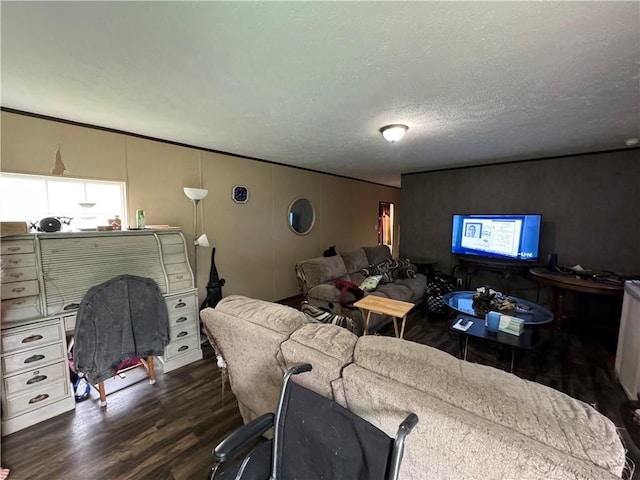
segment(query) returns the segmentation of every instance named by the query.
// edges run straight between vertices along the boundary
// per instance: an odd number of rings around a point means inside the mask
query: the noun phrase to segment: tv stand
[[[509,281],[513,275],[528,276],[530,268],[540,266],[540,264],[532,261],[514,260],[502,259],[468,255],[456,255],[456,264],[453,269],[452,276],[459,270],[463,273],[463,284],[465,290],[471,290],[471,281],[474,275],[481,271],[488,271],[501,273],[502,278],[502,292],[509,295]]]

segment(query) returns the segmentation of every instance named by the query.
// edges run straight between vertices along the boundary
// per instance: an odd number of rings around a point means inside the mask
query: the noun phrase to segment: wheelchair
[[[267,413],[240,427],[219,443],[213,450],[214,462],[208,480],[321,480],[397,480],[406,438],[418,421],[418,416],[410,413],[400,425],[395,438],[391,438],[378,428],[336,403],[290,380],[292,376],[313,370],[309,363],[295,366],[286,372],[276,413]],[[242,457],[243,452],[249,450],[272,427],[274,438],[262,442]]]

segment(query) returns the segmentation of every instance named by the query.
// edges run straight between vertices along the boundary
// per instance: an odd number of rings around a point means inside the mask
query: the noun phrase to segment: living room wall
[[[1,112],[1,172],[50,175],[58,144],[70,177],[126,182],[129,224],[137,209],[145,209],[147,224],[164,224],[182,227],[188,243],[193,239],[193,205],[183,192],[183,186],[208,188],[210,194],[198,205],[199,233],[206,232],[216,252],[216,264],[220,276],[226,279],[223,295],[238,294],[274,301],[296,295],[299,291],[293,267],[296,261],[321,255],[328,245],[335,244],[339,251],[348,251],[363,245],[377,244],[378,201],[393,202],[400,214],[400,193],[398,189],[270,163],[246,159],[129,135],[9,112]],[[316,223],[309,235],[297,236],[289,229],[286,212],[291,201],[300,195],[309,198],[316,210]],[[204,294],[209,272],[211,248],[198,248],[198,283],[201,300]],[[235,184],[247,185],[250,192],[247,204],[236,204],[231,199],[231,190]]]
[[[544,261],[549,253],[557,253],[559,265],[581,265],[587,269],[601,269],[640,275],[640,149],[620,151],[487,166],[455,169],[403,175],[401,193],[402,212],[400,218],[402,229],[401,255],[409,257],[427,257],[436,260],[441,271],[450,272],[455,264],[455,258],[450,254],[452,214],[495,213],[542,213],[540,259]]]

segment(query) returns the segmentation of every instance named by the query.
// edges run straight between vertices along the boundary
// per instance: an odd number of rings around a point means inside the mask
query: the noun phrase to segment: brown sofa
[[[226,365],[232,390],[236,397],[245,423],[276,408],[284,372],[294,364],[310,362],[314,370],[295,378],[301,384],[343,405],[392,436],[409,411],[417,414],[420,422],[408,438],[400,473],[400,480],[434,479],[531,480],[612,480],[621,478],[625,462],[625,449],[612,422],[589,405],[553,389],[491,367],[466,362],[426,345],[384,336],[357,336],[338,326],[312,323],[299,311],[285,306],[239,296],[225,297],[214,309],[204,309],[201,314],[208,337],[218,352],[218,365]]]
[[[385,244],[371,247],[362,247],[352,252],[343,252],[331,257],[319,257],[297,262],[295,266],[297,276],[304,299],[313,305],[332,313],[349,317],[359,324],[361,332],[363,328],[363,319],[359,309],[340,305],[340,291],[335,285],[335,279],[342,278],[359,285],[367,276],[366,270],[372,271],[375,266],[380,268],[391,265],[389,283],[380,283],[374,291],[364,293],[417,304],[421,303],[425,295],[427,280],[425,275],[416,272],[418,268],[393,268],[397,262],[393,262],[390,250]],[[375,332],[393,320],[389,316],[372,314],[369,323],[369,333]],[[347,300],[354,301],[355,297],[351,296]]]

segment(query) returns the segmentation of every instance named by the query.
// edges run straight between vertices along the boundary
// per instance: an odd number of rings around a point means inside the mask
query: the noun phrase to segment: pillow
[[[377,275],[382,275],[381,284],[391,283],[394,279],[412,278],[416,278],[417,267],[411,263],[409,259],[387,259],[375,265],[369,265],[369,267],[361,270],[361,273],[368,276]]]
[[[394,270],[394,276],[396,279],[409,278],[416,278],[417,271],[417,267],[411,263],[410,259],[397,259],[396,264]]]
[[[374,291],[378,285],[382,278],[382,275],[373,275],[366,278],[365,278],[359,286],[360,289],[366,291]]]

